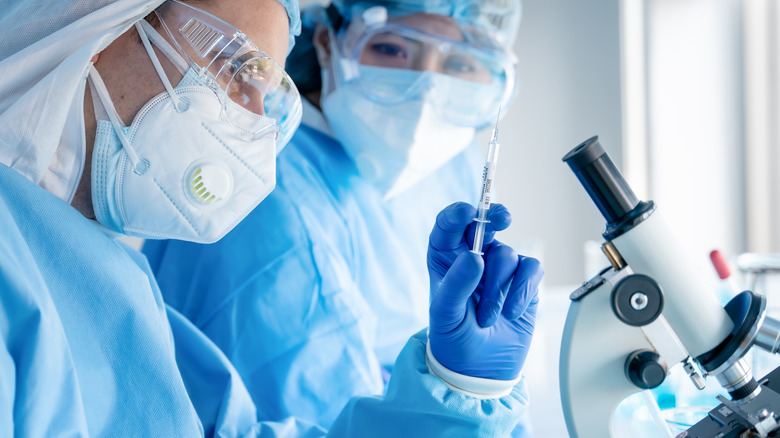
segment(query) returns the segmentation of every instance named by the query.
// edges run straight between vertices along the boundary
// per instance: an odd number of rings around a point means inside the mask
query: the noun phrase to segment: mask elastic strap
[[[150,42],[142,25],[138,21],[135,25],[140,37],[157,73],[166,89],[173,103],[175,109],[180,112],[186,110],[186,104],[182,108],[181,103],[181,98],[176,94],[172,85],[168,79]]]
[[[87,78],[90,79],[87,81],[89,88],[91,92],[91,99],[93,104],[93,108],[96,120],[110,121],[108,114],[96,89],[94,82],[91,78]]]
[[[343,69],[348,63],[342,62],[340,49],[336,37],[336,33],[329,24],[325,27],[329,37],[330,54],[327,63],[320,62],[322,78],[322,89],[320,101],[321,101],[335,91],[345,81],[343,73]]]
[[[129,140],[124,133],[124,126],[119,117],[104,83],[98,72],[93,65],[90,65],[89,76],[92,82],[93,88],[97,93],[112,125],[121,143],[134,167],[136,173],[140,175],[144,173],[148,170],[149,164],[148,160],[139,158],[138,154],[136,153]]]
[[[138,24],[142,26],[150,42],[166,56],[174,65],[182,75],[186,74],[190,67],[189,63],[150,23],[145,20],[139,20]]]

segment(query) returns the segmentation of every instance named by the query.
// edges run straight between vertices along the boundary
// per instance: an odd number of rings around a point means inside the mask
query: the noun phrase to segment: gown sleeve
[[[176,358],[183,380],[204,428],[205,436],[290,437],[388,437],[411,436],[440,437],[499,437],[510,436],[528,408],[528,401],[523,382],[519,383],[507,396],[495,399],[480,400],[452,391],[437,377],[429,372],[425,360],[426,334],[423,330],[410,339],[396,362],[387,393],[383,396],[353,398],[341,413],[329,432],[303,420],[292,418],[274,422],[257,422],[254,405],[238,374],[227,359],[209,339],[177,312],[169,308],[168,313],[176,345]]]

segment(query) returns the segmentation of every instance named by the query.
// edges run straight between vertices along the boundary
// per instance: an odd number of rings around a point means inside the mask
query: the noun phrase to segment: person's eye
[[[404,59],[408,58],[408,54],[404,47],[397,44],[389,43],[372,43],[371,46],[371,51],[379,55]]]

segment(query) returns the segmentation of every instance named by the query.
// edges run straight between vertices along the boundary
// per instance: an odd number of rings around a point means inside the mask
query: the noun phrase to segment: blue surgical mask
[[[376,67],[361,66],[362,74],[367,75],[389,88],[398,83],[404,86],[410,81],[428,85],[420,86],[418,94],[409,100],[393,104],[384,104],[373,101],[360,89],[361,85],[355,81],[344,82],[336,81],[335,89],[323,91],[321,107],[332,131],[348,155],[353,159],[360,174],[374,185],[386,198],[390,198],[408,189],[438,169],[461,152],[473,141],[476,130],[472,127],[458,125],[443,118],[437,108],[437,94],[450,89],[450,78],[435,73]],[[473,96],[467,89],[457,90],[467,96]]]

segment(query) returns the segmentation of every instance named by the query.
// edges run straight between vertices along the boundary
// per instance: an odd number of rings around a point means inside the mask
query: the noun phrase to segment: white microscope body
[[[764,316],[765,300],[759,295],[744,291],[724,309],[689,259],[651,202],[639,202],[594,136],[575,148],[564,157],[607,221],[603,248],[612,265],[571,294],[571,303],[564,330],[561,348],[560,375],[561,398],[568,431],[573,438],[603,438],[613,436],[610,429],[611,419],[619,403],[630,394],[660,385],[672,366],[680,362],[696,386],[703,389],[705,375],[713,375],[733,399],[718,398],[728,408],[708,417],[712,422],[703,434],[695,431],[687,437],[738,437],[744,430],[761,437],[770,436],[780,420],[780,394],[756,382],[743,356],[753,344],[776,351],[780,324]]]

